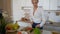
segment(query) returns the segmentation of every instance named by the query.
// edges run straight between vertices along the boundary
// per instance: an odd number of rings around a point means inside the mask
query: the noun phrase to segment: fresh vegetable
[[[32,30],[32,28],[31,27],[27,27],[26,30]]]
[[[34,34],[41,34],[41,32],[39,28],[34,28],[33,30]]]
[[[18,34],[22,34],[22,32],[18,32]]]
[[[16,30],[20,27],[19,26],[17,23],[13,24],[14,23],[10,23],[6,25],[5,29],[8,30]]]

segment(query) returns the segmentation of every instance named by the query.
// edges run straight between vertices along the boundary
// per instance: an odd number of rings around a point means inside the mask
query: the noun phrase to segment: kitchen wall
[[[8,16],[11,16],[12,15],[11,10],[11,0],[0,0],[0,9],[3,9],[3,11],[8,13]]]
[[[58,6],[60,6],[60,0],[58,0]]]
[[[21,8],[21,7],[26,6],[32,6],[31,1],[32,0],[11,0],[12,4],[11,2],[12,6],[13,15],[13,19],[14,21],[19,20],[23,17],[24,12]],[[57,10],[57,2],[56,4],[57,0],[52,0],[54,1],[50,0],[39,0],[39,4],[37,5],[42,6],[43,6],[44,10],[49,10],[49,9],[52,10]],[[52,18],[57,22],[59,21],[56,19],[60,19],[60,18],[53,17],[55,18]],[[52,15],[51,13],[51,16],[55,15],[54,11],[51,11]],[[50,1],[50,2],[49,3],[49,1]],[[53,4],[52,5],[52,3],[53,3]],[[49,11],[47,11],[47,12],[48,12]]]
[[[60,10],[60,0],[58,0],[58,10]]]
[[[24,12],[21,8],[24,6],[33,6],[32,5],[30,1],[32,0],[12,0],[12,7],[13,11],[12,9],[13,13],[13,19],[14,21],[19,20],[23,17]],[[28,4],[29,4],[30,5],[28,5]]]
[[[0,9],[3,9],[3,0],[0,0]]]
[[[49,14],[49,20],[54,21],[54,22],[60,22],[60,10],[50,10],[51,11],[45,10],[45,14],[47,15],[48,14],[48,12],[50,12],[50,14]],[[58,13],[59,13],[59,14]],[[58,14],[58,15],[57,14]]]

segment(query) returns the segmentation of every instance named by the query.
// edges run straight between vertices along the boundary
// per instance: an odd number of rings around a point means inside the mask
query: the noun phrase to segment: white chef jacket
[[[35,23],[40,23],[40,27],[43,27],[45,23],[46,20],[45,19],[44,12],[42,7],[38,7],[36,11],[35,11],[33,16],[33,9],[32,7],[31,19],[30,17],[31,21],[33,21]]]

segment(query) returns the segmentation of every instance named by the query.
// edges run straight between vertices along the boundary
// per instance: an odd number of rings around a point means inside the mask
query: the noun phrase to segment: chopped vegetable
[[[34,28],[34,34],[41,34],[41,32],[39,28]]]

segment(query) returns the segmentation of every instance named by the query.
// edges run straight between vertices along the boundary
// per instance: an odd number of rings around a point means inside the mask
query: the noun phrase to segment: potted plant
[[[7,25],[7,21],[5,20],[3,14],[2,16],[2,11],[0,11],[0,34],[6,34],[5,26]]]
[[[5,29],[6,24],[7,24],[5,20],[1,14],[0,15],[0,24],[1,22],[0,26],[0,30],[1,34],[5,34],[6,30]]]

